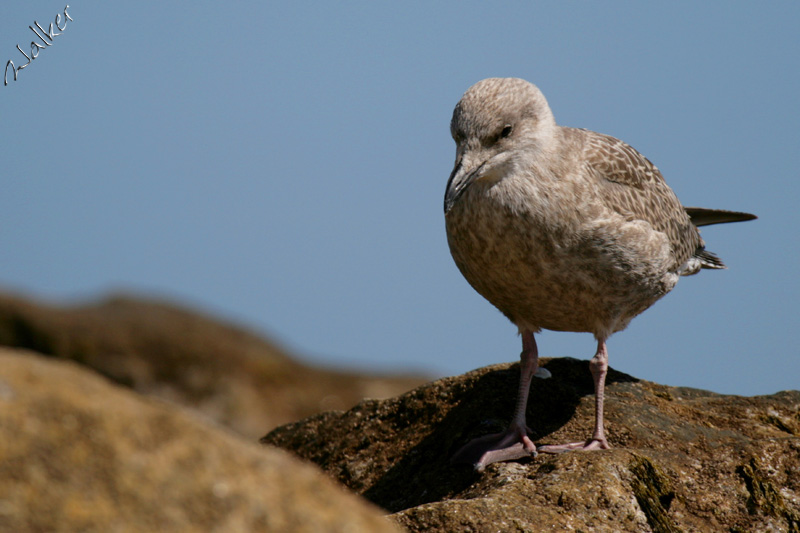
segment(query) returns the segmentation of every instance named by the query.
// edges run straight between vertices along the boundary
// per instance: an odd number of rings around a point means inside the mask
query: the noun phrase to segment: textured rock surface
[[[524,531],[549,530],[626,531],[800,531],[800,391],[757,397],[725,396],[694,389],[666,387],[610,370],[607,391],[607,431],[613,450],[546,455],[517,462],[491,465],[480,475],[465,465],[450,466],[447,459],[464,443],[474,436],[504,429],[512,411],[518,375],[518,365],[498,365],[425,385],[392,400],[365,401],[346,412],[328,412],[273,430],[262,441],[281,446],[311,460],[347,486],[393,513],[396,520],[411,531]],[[537,445],[586,439],[591,429],[593,412],[592,385],[587,361],[556,359],[542,361],[554,378],[534,381],[527,415]]]
[[[207,426],[186,410],[132,393],[75,364],[0,348],[0,531],[99,531],[204,531],[208,532],[301,531],[375,532],[396,530],[383,513],[335,484],[311,465],[304,464],[283,451],[250,444],[220,428]]]
[[[249,332],[195,312],[162,302],[117,296],[95,304],[67,307],[46,306],[21,298],[0,294],[0,345],[30,349],[43,354],[69,359],[92,368],[116,382],[148,395],[152,395],[190,407],[254,440],[269,428],[327,410],[349,408],[364,397],[385,398],[400,394],[427,380],[418,376],[374,376],[321,369],[301,364],[270,342]]]

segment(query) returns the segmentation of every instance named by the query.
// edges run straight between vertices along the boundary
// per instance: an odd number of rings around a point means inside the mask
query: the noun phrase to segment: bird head
[[[519,151],[534,155],[540,150],[545,149],[555,127],[554,119],[546,100],[541,92],[535,85],[519,78],[490,78],[481,81],[469,88],[455,107],[451,123],[451,133],[456,144],[456,162],[447,184],[444,206],[446,214],[471,183],[480,180],[495,181],[501,179]]]

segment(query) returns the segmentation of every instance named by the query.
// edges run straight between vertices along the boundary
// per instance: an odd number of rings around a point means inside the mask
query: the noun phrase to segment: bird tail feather
[[[685,212],[688,214],[693,224],[698,227],[708,225],[723,223],[738,222],[752,220],[758,217],[752,214],[741,212],[725,210],[690,207],[684,207]]]
[[[720,258],[713,253],[707,250],[703,249],[699,251],[694,255],[700,260],[700,267],[704,269],[725,269],[727,268]]]

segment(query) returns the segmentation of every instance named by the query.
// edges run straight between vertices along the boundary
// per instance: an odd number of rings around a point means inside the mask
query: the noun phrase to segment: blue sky
[[[799,310],[800,144],[800,3],[564,3],[395,3],[135,2],[74,1],[68,11],[74,20],[9,86],[0,86],[2,189],[0,196],[0,287],[55,303],[87,300],[118,290],[163,297],[198,307],[263,332],[312,362],[377,370],[421,370],[443,376],[518,358],[520,343],[514,327],[466,284],[448,255],[441,202],[456,150],[448,132],[452,108],[469,85],[488,76],[517,76],[536,83],[547,97],[559,124],[596,130],[625,140],[655,162],[684,204],[754,212],[759,221],[706,228],[706,243],[730,268],[682,279],[674,291],[609,341],[610,366],[644,379],[745,395],[800,388]],[[46,28],[64,8],[64,2],[9,0],[0,6],[0,60],[24,60],[15,45],[29,51],[34,19]],[[542,356],[592,357],[596,345],[589,334],[544,332],[538,339]]]

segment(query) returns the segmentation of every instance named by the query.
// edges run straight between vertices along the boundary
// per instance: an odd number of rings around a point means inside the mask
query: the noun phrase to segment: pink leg
[[[479,472],[489,464],[496,462],[507,461],[537,455],[536,447],[527,435],[528,429],[526,423],[526,409],[531,381],[538,368],[538,351],[532,332],[522,332],[523,350],[521,354],[519,389],[516,408],[512,422],[505,432],[488,435],[472,440],[456,452],[451,462],[458,463],[471,463]]]
[[[593,433],[591,438],[585,441],[571,443],[560,445],[539,446],[538,451],[545,453],[561,453],[572,450],[581,450],[585,451],[610,448],[604,433],[604,388],[608,365],[608,355],[605,340],[598,340],[597,352],[590,362],[590,369],[594,380],[595,396],[595,424]]]

